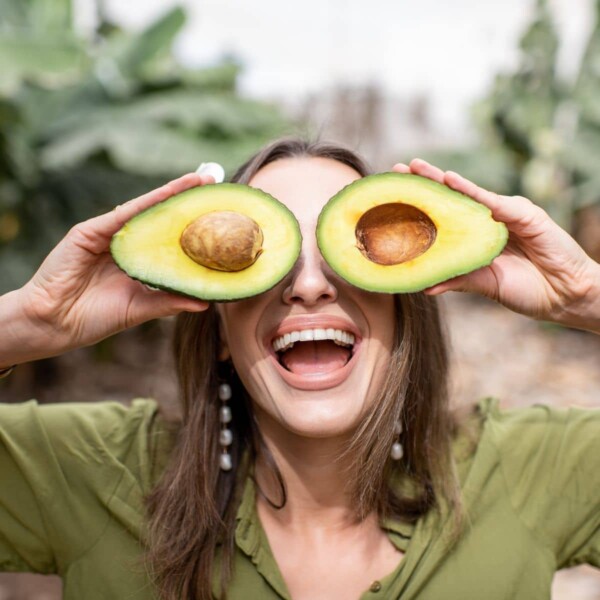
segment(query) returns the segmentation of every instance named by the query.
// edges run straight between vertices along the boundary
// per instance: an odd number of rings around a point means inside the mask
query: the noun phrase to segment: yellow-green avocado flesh
[[[439,283],[490,264],[497,255],[501,253],[508,239],[508,232],[505,224],[494,221],[488,208],[472,199],[443,185],[426,178],[410,174],[384,173],[368,176],[351,183],[331,198],[322,210],[317,224],[317,242],[324,259],[336,273],[353,285],[369,291],[389,293],[407,293],[420,291]],[[419,214],[408,233],[416,229],[421,232],[418,240],[422,248],[403,256],[392,257],[389,264],[383,264],[367,257],[362,241],[365,237],[356,225],[369,221],[369,215],[376,215],[370,220],[380,226],[386,209],[393,212],[396,207],[404,212],[402,227],[406,227],[406,221]],[[395,240],[402,246],[408,244],[407,239]],[[396,228],[397,237],[404,230]]]
[[[153,287],[208,301],[232,301],[257,295],[273,287],[289,272],[299,256],[302,239],[297,221],[287,207],[264,191],[242,184],[223,183],[192,188],[145,210],[128,221],[112,238],[110,249],[116,264],[131,277]],[[184,251],[180,243],[182,234],[188,224],[204,214],[215,211],[233,211],[247,216],[257,223],[263,234],[262,250],[255,262],[243,270],[227,272],[205,267],[192,260]]]

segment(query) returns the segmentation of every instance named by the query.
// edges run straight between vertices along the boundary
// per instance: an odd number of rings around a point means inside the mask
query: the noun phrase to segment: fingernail
[[[219,164],[215,162],[209,162],[207,163],[201,163],[196,172],[199,175],[210,175],[214,178],[216,183],[220,183],[224,181],[225,173],[223,167]]]

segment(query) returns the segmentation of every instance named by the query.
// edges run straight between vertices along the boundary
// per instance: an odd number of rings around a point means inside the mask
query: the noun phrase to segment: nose
[[[297,304],[312,306],[333,302],[337,299],[338,293],[337,289],[324,270],[325,263],[316,245],[311,248],[304,248],[302,253],[292,271],[290,275],[290,279],[283,291],[283,302],[290,305]]]

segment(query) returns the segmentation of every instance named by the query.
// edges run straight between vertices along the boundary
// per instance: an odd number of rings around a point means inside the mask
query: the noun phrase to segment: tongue
[[[339,346],[332,341],[310,341],[306,342],[296,342],[292,348],[284,353],[281,359],[282,364],[290,371],[297,374],[304,374],[327,373],[343,367],[348,361],[350,357],[350,349]]]

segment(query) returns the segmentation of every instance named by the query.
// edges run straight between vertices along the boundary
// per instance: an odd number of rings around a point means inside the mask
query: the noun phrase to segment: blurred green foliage
[[[241,98],[235,91],[240,66],[226,59],[212,68],[190,69],[178,63],[172,52],[173,42],[187,20],[182,8],[174,8],[141,32],[128,32],[106,20],[101,1],[97,0],[98,26],[88,40],[74,30],[71,0],[0,0],[0,293],[20,286],[30,277],[43,258],[73,224],[103,212],[174,177],[193,170],[203,161],[218,161],[230,172],[268,139],[281,134],[288,125],[274,106]]]
[[[525,195],[541,205],[565,228],[573,229],[578,214],[585,207],[600,205],[600,0],[596,0],[597,20],[580,63],[578,75],[572,83],[562,81],[557,74],[556,64],[560,41],[547,0],[536,0],[534,17],[520,41],[520,61],[514,72],[498,74],[489,94],[474,106],[474,117],[479,133],[477,147],[443,153],[431,153],[427,156],[446,169],[456,170],[487,188],[508,195]]]

